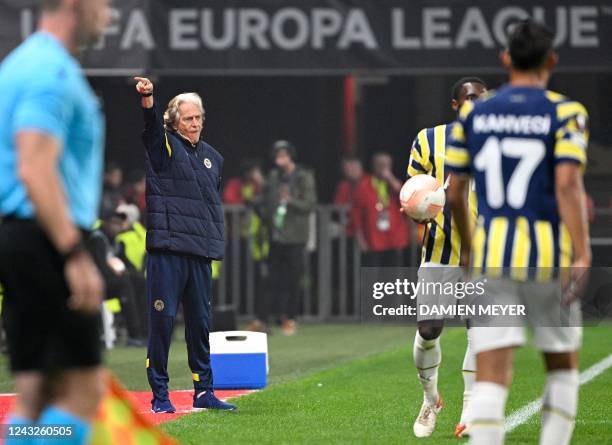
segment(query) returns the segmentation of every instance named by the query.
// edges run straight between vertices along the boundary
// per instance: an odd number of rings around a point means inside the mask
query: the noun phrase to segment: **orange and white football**
[[[445,203],[445,194],[443,186],[432,176],[424,174],[418,174],[407,180],[400,190],[400,202],[405,214],[418,221],[428,220],[436,217],[437,214],[442,211]]]

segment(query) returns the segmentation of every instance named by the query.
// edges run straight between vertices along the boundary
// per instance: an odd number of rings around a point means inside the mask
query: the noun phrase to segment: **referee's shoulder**
[[[75,68],[71,62],[59,57],[50,56],[43,60],[39,60],[24,53],[22,58],[18,53],[14,57],[5,59],[0,66],[0,72],[2,75],[3,79],[17,81],[24,86],[39,88],[70,91],[72,86],[71,80],[74,76],[75,71],[78,71],[78,67]]]

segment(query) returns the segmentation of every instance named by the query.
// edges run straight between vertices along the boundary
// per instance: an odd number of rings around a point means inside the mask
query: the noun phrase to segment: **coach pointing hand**
[[[152,412],[175,412],[168,394],[167,362],[173,326],[179,303],[183,303],[188,360],[194,383],[193,408],[198,409],[213,409],[232,410],[236,407],[221,401],[214,396],[209,343],[212,280],[211,275],[211,260],[221,260],[224,252],[224,223],[219,190],[223,158],[212,146],[201,140],[204,118],[204,110],[201,97],[196,93],[184,93],[172,98],[162,116],[157,110],[153,96],[154,85],[148,78],[135,77],[137,91],[141,97],[145,125],[143,140],[146,150],[146,165],[147,183],[146,196],[147,218],[147,292],[150,315],[150,327],[146,365],[148,379],[153,392]]]
[[[138,93],[144,96],[146,96],[153,93],[153,85],[151,81],[149,79],[141,77],[134,77],[134,79],[138,82],[136,86]]]
[[[136,88],[137,92],[141,95],[142,101],[142,106],[145,108],[150,108],[154,105],[153,96],[154,87],[152,82],[149,79],[140,77],[133,77],[137,81]]]

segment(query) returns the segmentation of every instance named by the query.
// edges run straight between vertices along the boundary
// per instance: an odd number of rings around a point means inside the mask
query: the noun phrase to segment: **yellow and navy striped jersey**
[[[421,130],[418,134],[413,143],[407,170],[408,178],[420,174],[427,174],[436,178],[441,185],[445,185],[450,180],[444,169],[445,159],[446,142],[452,130],[453,124],[447,124]],[[428,223],[424,235],[421,263],[431,263],[455,266],[459,265],[460,251],[460,240],[458,232],[451,217],[450,208],[445,207],[434,220]],[[474,213],[474,219],[476,210],[475,193],[470,192],[470,207]]]
[[[475,179],[479,218],[473,241],[473,266],[478,271],[493,275],[504,273],[520,280],[528,278],[548,279],[557,267],[569,267],[571,259],[571,239],[560,219],[555,194],[555,166],[562,162],[573,162],[585,166],[588,141],[588,115],[584,106],[557,93],[537,88],[505,86],[496,93],[474,104],[467,102],[462,108],[447,147],[446,166],[450,171],[471,174]]]

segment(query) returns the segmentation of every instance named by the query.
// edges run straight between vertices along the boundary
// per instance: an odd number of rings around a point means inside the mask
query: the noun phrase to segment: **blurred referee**
[[[102,396],[103,384],[97,315],[103,292],[103,284],[91,258],[84,248],[84,236],[95,221],[101,186],[104,123],[98,102],[74,56],[78,49],[98,38],[106,27],[109,15],[108,0],[43,0],[39,29],[8,56],[0,66],[0,159],[0,213],[3,219],[0,229],[0,278],[5,292],[2,314],[7,335],[11,370],[14,374],[18,399],[6,430],[8,444],[23,443],[33,438],[12,436],[19,426],[38,424],[71,426],[73,434],[61,440],[64,445],[86,443],[92,419]],[[57,383],[57,397],[47,399],[51,378]]]

